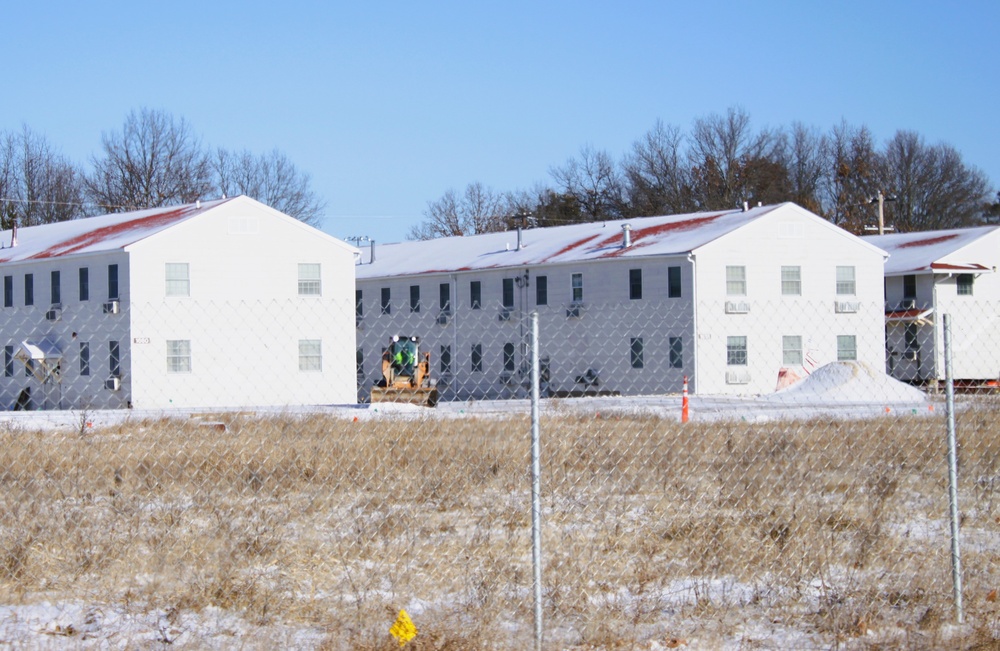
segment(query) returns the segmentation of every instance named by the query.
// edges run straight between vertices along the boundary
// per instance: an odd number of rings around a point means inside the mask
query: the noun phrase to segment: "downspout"
[[[691,310],[692,314],[692,325],[691,329],[692,339],[692,353],[693,367],[689,375],[690,392],[697,394],[699,390],[699,349],[698,338],[699,324],[698,320],[697,281],[697,275],[696,258],[694,252],[689,252],[687,258],[691,268],[692,286],[692,306]]]
[[[458,340],[458,334],[457,321],[459,317],[458,302],[458,292],[457,275],[453,273],[450,277],[451,288],[452,292],[450,302],[450,311],[451,315],[450,319],[452,339],[452,367],[451,371],[452,381],[451,388],[453,397],[458,398],[455,388],[459,384],[458,379],[458,369],[462,368],[458,362],[460,355]],[[462,381],[461,385],[466,384]]]

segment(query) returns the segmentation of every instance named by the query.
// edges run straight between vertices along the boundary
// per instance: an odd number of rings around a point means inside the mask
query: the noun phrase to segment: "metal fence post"
[[[953,595],[957,621],[960,625],[964,619],[962,599],[961,565],[959,545],[959,523],[957,485],[957,449],[954,407],[954,383],[952,375],[951,334],[950,314],[944,314],[943,320],[944,363],[945,367],[948,456],[949,490]]]
[[[539,422],[540,376],[539,316],[537,311],[530,313],[531,343],[531,424],[532,525],[532,547],[534,602],[534,627],[536,651],[541,650],[543,625],[542,614],[541,535],[540,480],[540,426]]]

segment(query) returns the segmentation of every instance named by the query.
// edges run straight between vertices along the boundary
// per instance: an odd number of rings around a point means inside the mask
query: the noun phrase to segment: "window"
[[[919,349],[918,336],[918,332],[919,328],[917,324],[913,323],[907,323],[904,332],[904,338],[905,350],[910,351],[915,351]]]
[[[14,377],[14,348],[11,344],[4,347],[4,377]]]
[[[726,266],[726,293],[730,296],[746,296],[747,292],[746,266]]]
[[[857,359],[856,337],[853,335],[837,335],[837,357],[838,361],[852,361]]]
[[[540,306],[547,305],[547,276],[537,276],[535,280],[536,298],[536,305]]]
[[[53,305],[61,304],[61,290],[60,271],[56,270],[50,271],[50,303]]]
[[[571,303],[578,304],[583,302],[583,277],[582,273],[574,273],[571,277]]]
[[[802,337],[793,335],[791,336],[786,335],[782,337],[782,363],[786,366],[801,366],[803,363]]]
[[[192,370],[191,347],[190,340],[166,340],[166,349],[167,373],[190,373]]]
[[[451,366],[452,362],[451,355],[451,345],[441,345],[439,357],[440,363],[440,374],[446,374],[451,373]]]
[[[629,296],[630,300],[640,300],[642,297],[642,269],[629,269]]]
[[[856,295],[855,266],[836,266],[836,293],[839,295]]]
[[[670,368],[683,368],[683,348],[682,337],[669,337],[668,341],[669,345],[669,364]]]
[[[321,296],[321,263],[298,263],[298,295],[303,296]]]
[[[503,367],[504,371],[511,372],[515,371],[515,347],[513,343],[505,343],[503,349]]]
[[[798,266],[781,266],[781,291],[782,295],[791,296],[796,296],[801,295],[801,268]]]
[[[119,377],[121,373],[120,354],[120,345],[118,341],[112,341],[109,341],[109,375],[115,377]]]
[[[89,268],[83,267],[78,270],[78,281],[79,301],[89,301]]]
[[[117,264],[112,264],[108,266],[108,300],[116,300],[120,298],[119,293],[119,270]]]
[[[470,281],[470,303],[471,309],[476,310],[481,309],[482,300],[481,281]]]
[[[363,290],[356,290],[355,294],[356,302],[356,317],[360,319],[363,315]]]
[[[181,297],[186,297],[190,295],[189,263],[166,263],[165,268],[165,292],[166,296]],[[302,293],[301,288],[301,278],[300,281],[300,294]]]
[[[34,359],[29,359],[25,361],[25,370],[24,374],[27,378],[33,376],[34,366]]]
[[[390,288],[381,288],[381,295],[380,299],[381,303],[381,315],[387,315],[391,314],[391,292]]]
[[[33,274],[25,274],[24,279],[24,302],[25,306],[30,306],[34,304],[33,288]]]
[[[79,367],[80,376],[90,376],[90,349],[89,342],[81,342],[79,345],[80,356]]]
[[[358,378],[364,378],[363,352],[363,348],[357,348],[356,351],[356,374]]]
[[[321,340],[299,340],[299,371],[322,371],[322,355]]]
[[[961,296],[965,295],[969,296],[973,295],[973,290],[974,274],[959,274],[956,279],[957,287],[957,294]]]
[[[13,276],[4,276],[4,298],[3,296],[4,303],[4,307],[13,307],[13,303],[14,299],[13,294]]]
[[[409,305],[411,313],[420,313],[420,289],[419,285],[411,285],[409,288]]]
[[[643,338],[630,338],[630,364],[632,368],[640,369],[644,366],[643,343]]]
[[[727,365],[732,366],[746,366],[748,361],[747,346],[747,336],[727,336]]]
[[[471,345],[471,350],[470,359],[471,363],[470,368],[471,372],[483,372],[483,348],[481,343],[476,343]]]
[[[502,306],[506,309],[512,309],[514,306],[514,278],[504,278],[502,281]]]
[[[681,285],[681,268],[678,266],[668,267],[668,298],[680,298],[682,294]]]
[[[451,300],[450,283],[441,283],[439,286],[439,302],[442,313],[449,314],[451,313],[451,307],[450,302]]]
[[[904,300],[909,299],[915,299],[917,294],[916,289],[916,275],[903,275],[903,296]]]

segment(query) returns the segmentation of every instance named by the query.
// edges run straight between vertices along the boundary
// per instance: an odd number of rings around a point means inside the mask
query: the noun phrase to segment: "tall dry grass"
[[[315,632],[311,646],[333,649],[399,648],[387,633],[400,607],[410,610],[421,632],[411,647],[441,649],[530,647],[532,627],[528,418],[342,420],[329,417],[252,418],[231,414],[225,431],[177,421],[134,422],[101,431],[54,432],[0,431],[0,602],[81,602],[139,612],[238,613],[253,633],[233,633],[240,647],[265,648],[277,643],[270,631],[297,627]],[[554,406],[543,419],[544,616],[550,648],[640,648],[668,638],[684,639],[695,648],[774,646],[776,640],[818,647],[949,648],[996,642],[997,604],[987,598],[1000,584],[997,555],[1000,532],[1000,408],[984,401],[960,416],[962,499],[967,627],[952,627],[944,425],[942,417],[911,416],[870,421],[680,423],[642,414],[582,415]]]

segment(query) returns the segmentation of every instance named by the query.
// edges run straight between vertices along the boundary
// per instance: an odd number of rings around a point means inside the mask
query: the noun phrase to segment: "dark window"
[[[120,376],[121,367],[120,364],[120,347],[118,341],[109,341],[109,374],[112,376]]]
[[[668,267],[668,298],[679,298],[682,296],[681,285],[681,268],[678,266]]]
[[[452,362],[451,355],[451,345],[442,345],[440,348],[440,353],[439,357],[440,361],[440,372],[443,374],[451,372],[451,366]]]
[[[119,299],[119,279],[118,264],[112,264],[108,266],[108,300],[115,300]]]
[[[630,363],[632,368],[643,368],[644,364],[643,343],[643,338],[631,338],[630,343]]]
[[[536,296],[536,305],[547,305],[547,276],[537,276],[535,280]]]
[[[14,373],[14,347],[10,345],[4,347],[4,373],[5,377],[13,377]]]
[[[471,362],[471,372],[483,372],[483,350],[481,342],[471,345],[471,354],[470,358]]]
[[[359,347],[356,351],[356,375],[360,378],[364,377],[363,364],[363,349]]]
[[[974,278],[973,274],[959,274],[957,277],[957,295],[973,295],[973,286]]]
[[[630,300],[640,300],[642,297],[642,269],[629,269],[629,296]]]
[[[683,368],[683,346],[681,337],[669,337],[669,362],[671,368]]]
[[[80,375],[85,376],[90,376],[90,348],[88,342],[80,342]]]
[[[470,281],[470,303],[471,309],[477,310],[481,308],[482,301],[481,286],[481,281]]]
[[[513,343],[505,343],[503,349],[503,367],[505,371],[511,372],[515,370],[515,347]]]
[[[4,307],[13,307],[13,303],[14,299],[13,294],[13,276],[4,276]]]
[[[356,290],[356,317],[363,317],[363,290]]]
[[[915,299],[917,294],[916,289],[916,275],[903,275],[903,299]]]
[[[914,351],[919,349],[918,336],[918,332],[919,326],[914,323],[909,323],[905,325],[904,336],[905,350],[910,351]]]
[[[440,307],[442,312],[448,314],[451,312],[450,297],[450,283],[441,283],[439,286],[439,299]]]
[[[381,314],[386,315],[391,314],[391,293],[390,288],[381,288]]]
[[[514,280],[511,278],[504,278],[502,281],[502,306],[507,309],[513,308],[514,304]]]
[[[420,289],[419,285],[411,285],[409,288],[409,292],[410,312],[420,312]]]
[[[61,292],[60,271],[56,270],[50,272],[50,303],[54,305],[61,303]]]
[[[33,287],[33,274],[25,274],[24,281],[24,299],[26,307],[34,304]]]
[[[84,267],[79,269],[79,301],[89,301],[89,268]]]

